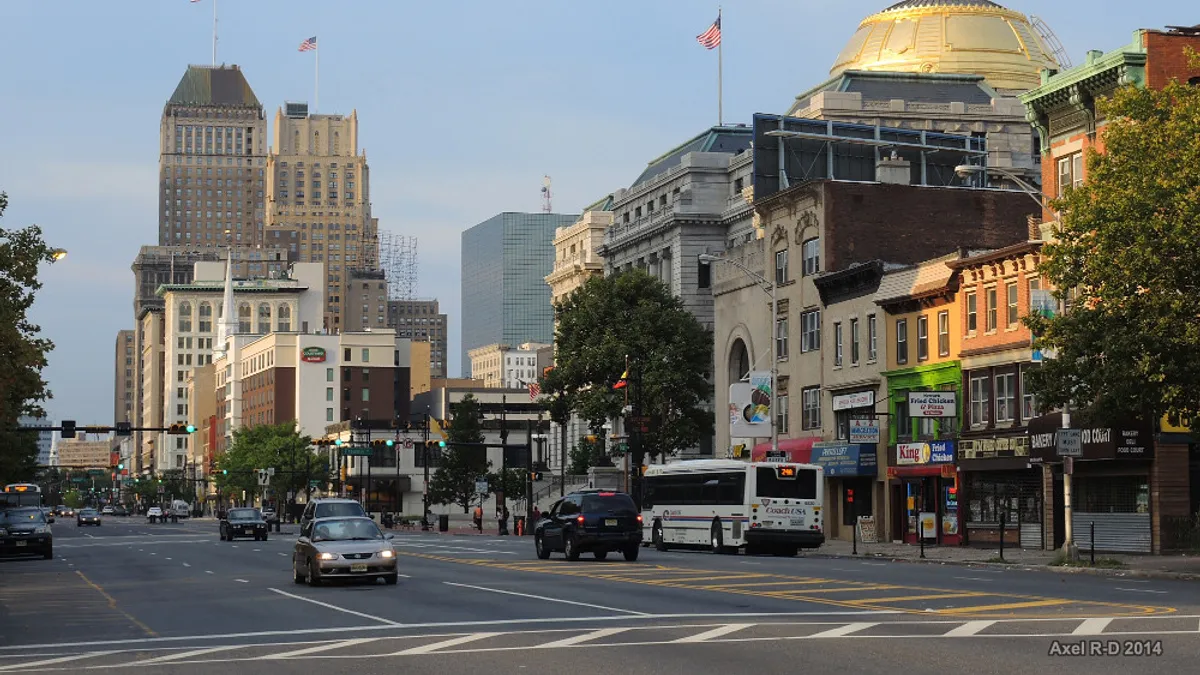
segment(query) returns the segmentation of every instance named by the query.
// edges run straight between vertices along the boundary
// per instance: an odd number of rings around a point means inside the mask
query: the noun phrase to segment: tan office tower
[[[371,217],[369,193],[369,173],[365,153],[358,150],[358,123],[356,111],[348,115],[309,114],[307,104],[290,102],[276,113],[273,141],[267,157],[267,243],[296,253],[296,261],[324,263],[326,279],[325,329],[336,332],[346,330],[346,305],[353,300],[347,289],[353,271],[378,269],[377,220]]]
[[[198,248],[262,245],[264,214],[264,175],[266,160],[266,121],[263,109],[238,66],[193,66],[189,67],[165,106],[160,128],[160,183],[159,244]]]

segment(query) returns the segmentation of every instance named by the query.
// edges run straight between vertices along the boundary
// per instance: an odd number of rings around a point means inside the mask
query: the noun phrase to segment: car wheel
[[[308,584],[315,587],[321,585],[321,580],[314,561],[310,561],[308,566],[307,577]]]
[[[48,560],[53,559],[53,550],[52,546],[46,548],[43,557]]]
[[[296,566],[294,558],[292,564],[293,570],[294,584],[302,584],[306,581],[304,573],[303,575]]]
[[[595,551],[594,554],[595,559],[601,561],[606,560],[608,553],[607,551]]]
[[[580,553],[574,532],[565,533],[564,542],[564,554],[567,560],[575,561],[579,559]]]
[[[668,551],[668,547],[665,541],[661,522],[656,522],[652,532],[652,538],[657,551],[664,552]]]
[[[393,573],[384,577],[384,578],[387,585],[396,585],[398,582],[398,573]]]
[[[535,547],[538,559],[544,559],[542,560],[550,558],[551,552],[546,546],[542,535],[540,534],[535,535]]]
[[[261,541],[265,542],[268,541],[268,535],[264,534],[262,537]]]
[[[624,560],[631,562],[637,561],[639,556],[640,548],[638,545],[631,545],[623,550]]]

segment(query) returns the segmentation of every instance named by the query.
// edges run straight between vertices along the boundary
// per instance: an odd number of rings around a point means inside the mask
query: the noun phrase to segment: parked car
[[[577,560],[582,552],[592,552],[597,560],[604,560],[609,552],[621,551],[627,561],[637,561],[642,538],[642,518],[630,496],[622,492],[594,490],[582,490],[568,495],[556,502],[534,526],[534,542],[538,558],[546,559],[555,551],[562,551],[568,560]]]
[[[346,578],[383,579],[391,586],[398,582],[396,555],[392,544],[393,534],[385,535],[374,521],[365,517],[334,517],[314,519],[301,529],[301,534],[294,547],[292,563],[294,582],[298,584],[307,581],[310,585],[317,586],[327,579]]]
[[[42,509],[35,507],[0,509],[0,554],[40,554],[46,559],[53,559],[53,536]]]
[[[148,520],[152,523],[164,518],[163,510],[157,506],[153,506],[148,509],[146,513]]]
[[[100,515],[115,515],[115,508],[111,505],[105,505],[100,511]]]
[[[121,505],[117,505],[114,509],[113,515],[120,517],[128,516],[128,512],[125,507]]]
[[[224,541],[232,541],[238,537],[253,537],[257,541],[267,541],[268,537],[267,524],[259,510],[255,508],[232,508],[219,521],[220,538]]]

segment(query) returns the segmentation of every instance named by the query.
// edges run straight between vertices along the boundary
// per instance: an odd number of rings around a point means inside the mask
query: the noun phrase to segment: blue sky
[[[219,0],[219,61],[241,65],[269,117],[286,100],[313,99],[313,54],[296,51],[301,40],[317,34],[321,48],[320,112],[360,113],[360,142],[371,164],[373,209],[383,228],[420,238],[420,296],[438,297],[450,318],[450,374],[459,373],[459,244],[461,231],[500,211],[538,211],[543,174],[552,175],[555,211],[571,213],[632,180],[648,160],[716,122],[716,53],[706,51],[693,39],[715,19],[717,4],[683,0],[608,0],[604,2],[540,2],[364,0],[342,3],[313,0]],[[52,245],[69,248],[69,258],[47,270],[33,317],[56,344],[46,375],[55,396],[47,407],[54,419],[73,418],[82,423],[112,423],[114,335],[132,326],[133,260],[140,245],[156,243],[158,128],[163,105],[189,63],[211,63],[212,0],[2,0],[0,8],[0,185],[11,204],[1,224],[9,229],[39,223]],[[833,59],[862,18],[891,4],[889,0],[743,0],[725,3],[724,22],[725,122],[748,122],[753,112],[783,112],[798,93],[824,80]],[[1077,64],[1088,49],[1109,50],[1128,43],[1134,28],[1192,23],[1183,0],[1131,3],[1112,0],[1009,0],[1007,7],[1039,16],[1053,28]]]

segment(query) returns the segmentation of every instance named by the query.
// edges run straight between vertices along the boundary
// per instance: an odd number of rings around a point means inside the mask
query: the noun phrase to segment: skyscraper
[[[497,215],[465,231],[462,236],[462,366],[464,377],[470,377],[469,350],[492,344],[553,343],[553,309],[549,287],[544,279],[553,270],[555,229],[575,223],[579,215],[505,212]]]

